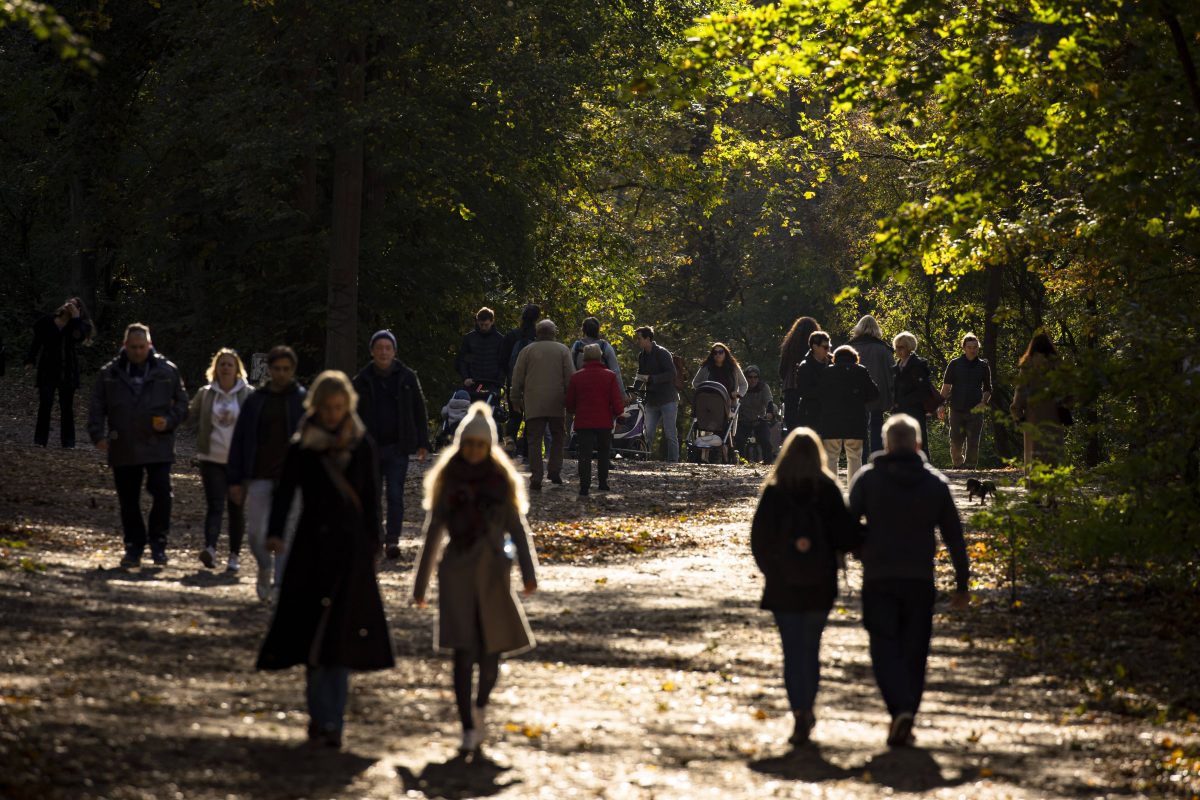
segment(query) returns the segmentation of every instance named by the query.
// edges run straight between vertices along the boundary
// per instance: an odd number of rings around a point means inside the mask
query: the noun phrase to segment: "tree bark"
[[[343,112],[343,119],[334,149],[330,259],[325,362],[327,368],[352,372],[356,366],[358,297],[358,273],[361,235],[364,164],[363,136],[355,116],[365,98],[365,54],[362,44],[352,44],[345,47],[340,54],[338,70],[339,98]]]
[[[1177,16],[1168,3],[1164,2],[1162,6],[1162,16],[1171,34],[1172,38],[1189,91],[1190,96],[1198,114],[1200,114],[1200,79],[1198,79],[1196,65],[1191,55],[1186,36]]]
[[[1005,459],[1017,457],[1022,451],[1018,446],[1012,430],[1006,423],[1011,396],[999,379],[998,351],[999,327],[996,318],[1002,297],[1004,281],[1004,265],[993,265],[987,270],[984,306],[983,356],[991,366],[993,390],[990,405],[992,409],[992,427],[994,446],[998,456]]]

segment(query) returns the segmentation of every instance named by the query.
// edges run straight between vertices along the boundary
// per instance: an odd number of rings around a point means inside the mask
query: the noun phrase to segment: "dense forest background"
[[[452,357],[478,306],[492,306],[507,330],[526,301],[539,302],[569,340],[583,315],[596,314],[629,365],[633,324],[654,323],[666,347],[695,360],[717,339],[773,376],[780,338],[797,315],[814,315],[840,340],[861,313],[876,313],[889,336],[908,328],[938,370],[954,355],[963,332],[979,333],[998,382],[987,463],[1019,455],[1019,434],[1005,415],[1019,356],[1035,330],[1048,330],[1064,352],[1063,390],[1079,412],[1069,437],[1071,470],[1045,474],[1050,490],[1084,480],[1103,491],[1045,523],[1088,555],[1162,556],[1193,564],[1200,546],[1197,257],[1200,252],[1200,7],[1181,0],[1003,0],[982,4],[960,0],[788,0],[778,3],[629,0],[387,2],[67,0],[53,10],[23,1],[7,4],[0,39],[0,326],[14,366],[34,317],[78,292],[100,327],[92,365],[109,358],[125,323],[141,319],[194,384],[217,346],[255,352],[285,341],[301,352],[301,374],[364,364],[369,332],[390,326],[437,406],[453,387]]]

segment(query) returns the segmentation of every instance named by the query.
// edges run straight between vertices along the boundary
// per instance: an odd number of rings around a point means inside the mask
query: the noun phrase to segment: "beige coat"
[[[1062,460],[1065,432],[1059,416],[1059,400],[1054,396],[1051,386],[1054,364],[1040,353],[1033,353],[1021,368],[1013,401],[1010,410],[1015,421],[1022,424],[1024,439],[1024,463],[1028,466],[1035,461],[1052,465],[1057,464]]]
[[[575,370],[569,348],[560,342],[548,339],[541,339],[527,345],[520,351],[511,376],[511,400],[527,419],[554,417],[565,417],[565,399],[570,380]]]

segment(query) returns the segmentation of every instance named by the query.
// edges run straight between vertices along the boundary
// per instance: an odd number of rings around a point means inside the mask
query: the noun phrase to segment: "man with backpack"
[[[662,423],[667,449],[667,462],[678,463],[680,454],[677,423],[678,409],[677,370],[671,353],[656,343],[654,329],[650,326],[641,326],[635,330],[636,341],[641,351],[638,357],[638,373],[635,379],[635,387],[645,391],[645,412],[647,444],[652,450],[658,424]]]
[[[514,406],[511,400],[511,379],[517,358],[522,349],[535,341],[536,337],[535,325],[540,316],[540,306],[530,303],[523,308],[520,326],[509,331],[504,337],[501,352],[501,359],[507,366],[507,378],[506,393],[509,399],[509,416],[504,429],[505,437],[517,456],[527,457],[527,438],[520,435],[523,416]]]
[[[581,323],[581,330],[582,338],[574,342],[571,352],[576,370],[580,370],[584,367],[585,357],[584,350],[587,345],[596,344],[601,348],[603,365],[614,373],[617,379],[617,384],[623,397],[626,393],[625,386],[614,349],[608,341],[600,336],[600,321],[594,317],[588,317]]]

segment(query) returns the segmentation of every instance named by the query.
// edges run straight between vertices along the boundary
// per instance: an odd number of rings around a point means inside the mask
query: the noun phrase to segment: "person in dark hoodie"
[[[847,462],[847,487],[863,463],[863,442],[867,429],[867,404],[878,398],[879,390],[869,371],[859,363],[858,353],[851,346],[843,345],[834,352],[832,366],[823,374],[820,389],[820,421],[818,428],[825,448],[829,471],[836,476],[838,472],[838,463],[844,448]]]
[[[244,504],[248,540],[258,565],[256,588],[260,600],[270,600],[273,586],[278,586],[284,568],[284,552],[274,553],[267,549],[266,542],[274,493],[280,478],[290,442],[304,413],[305,388],[294,379],[298,358],[290,347],[280,345],[271,349],[267,356],[269,376],[267,383],[250,394],[243,405],[234,429],[227,466],[228,494],[235,503]],[[286,531],[290,539],[301,509],[298,501],[293,504]]]
[[[952,609],[966,609],[969,598],[969,565],[961,522],[946,478],[929,464],[920,449],[920,426],[916,420],[902,413],[891,416],[884,427],[885,449],[857,474],[850,488],[849,511],[856,520],[866,517],[866,536],[859,555],[863,565],[862,620],[869,634],[872,669],[892,719],[886,741],[891,747],[912,745],[912,731],[924,689],[936,593],[934,561],[937,547],[933,528],[938,528],[955,570],[956,590],[952,597]]]
[[[172,503],[170,472],[175,453],[175,430],[188,416],[188,397],[177,367],[153,349],[149,327],[134,322],[126,328],[122,349],[118,356],[100,370],[92,392],[89,410],[88,432],[97,449],[105,453],[113,474],[120,507],[125,553],[120,563],[122,567],[138,567],[148,541],[154,565],[165,566],[168,562],[167,545]],[[143,520],[140,502],[143,480],[152,498],[148,524]]]
[[[881,327],[873,315],[864,315],[854,326],[849,344],[859,353],[859,363],[868,370],[879,391],[878,397],[867,404],[868,420],[868,438],[865,444],[867,454],[883,450],[882,431],[885,413],[892,408],[894,393],[894,348],[884,340]]]
[[[820,325],[812,316],[801,316],[796,319],[781,342],[779,372],[782,389],[782,398],[784,406],[784,434],[800,425],[799,421],[798,368],[809,349],[809,338],[813,332],[820,330]]]
[[[821,636],[837,592],[837,553],[855,549],[861,542],[861,525],[848,513],[840,488],[826,466],[824,450],[816,433],[804,427],[790,432],[764,485],[751,527],[751,549],[756,562],[765,577],[765,584],[760,608],[773,612],[782,641],[784,680],[794,719],[794,731],[789,741],[796,746],[807,742],[816,721],[813,710],[819,682]]]
[[[507,371],[507,363],[504,359],[503,347],[505,338],[495,327],[495,315],[491,308],[483,307],[475,315],[476,327],[464,336],[455,362],[455,368],[463,380],[463,386],[474,394],[490,392],[498,396],[505,382]]]
[[[52,315],[44,315],[33,325],[33,337],[25,362],[30,369],[36,365],[36,386],[40,395],[34,435],[34,444],[45,447],[48,443],[51,416],[56,393],[60,404],[60,441],[62,448],[75,448],[76,436],[73,399],[80,386],[80,371],[76,347],[90,343],[93,327],[86,309],[78,297],[67,299]]]
[[[374,441],[378,464],[378,478],[381,484],[375,494],[381,496],[386,483],[387,507],[385,541],[385,554],[388,559],[398,559],[404,512],[404,492],[410,457],[414,453],[421,463],[425,461],[431,448],[428,433],[428,422],[425,399],[417,375],[396,357],[397,343],[394,335],[388,330],[381,330],[372,335],[369,345],[372,361],[355,376],[353,385],[358,395],[357,413]]]
[[[809,338],[809,351],[796,368],[794,396],[797,408],[793,421],[796,426],[818,429],[821,415],[821,404],[822,382],[825,372],[832,363],[831,352],[831,341],[828,333],[819,330],[813,332]]]
[[[523,308],[520,326],[509,331],[504,337],[501,352],[501,360],[506,366],[506,378],[510,382],[517,357],[522,349],[536,340],[535,324],[541,317],[538,304],[529,303]],[[508,444],[518,456],[527,457],[527,442],[524,436],[519,436],[524,416],[514,407],[509,396],[509,413],[504,432]],[[506,388],[506,394],[511,394],[510,383]]]

